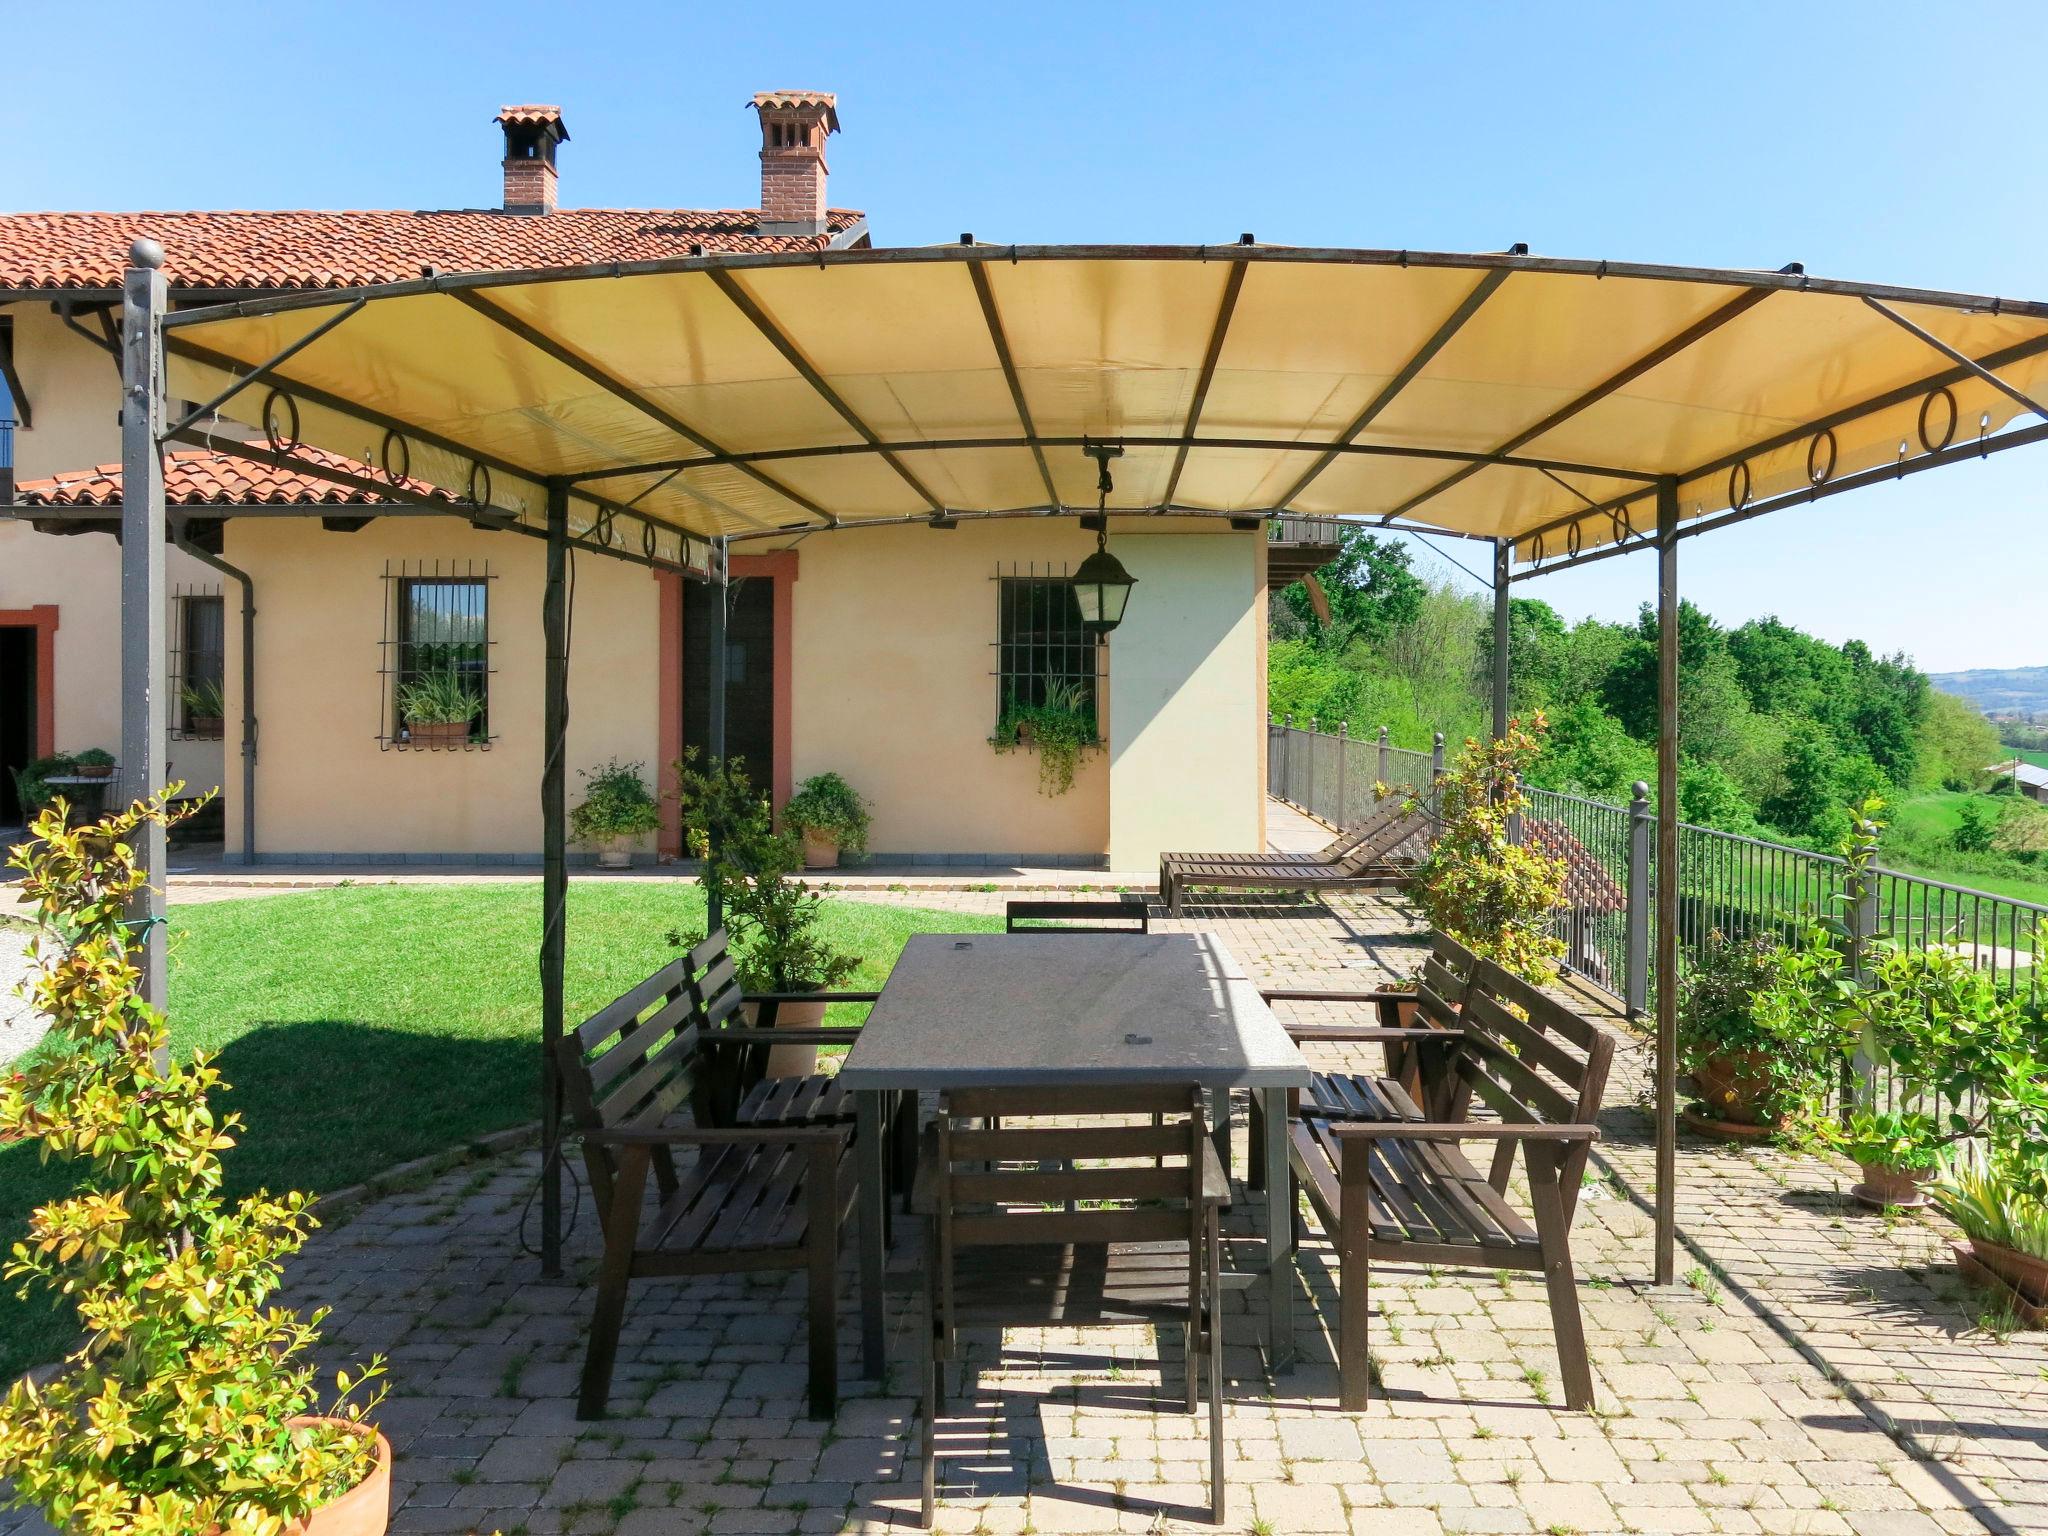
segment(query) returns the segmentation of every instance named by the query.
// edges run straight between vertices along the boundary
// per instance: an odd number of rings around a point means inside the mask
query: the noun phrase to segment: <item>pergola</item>
[[[153,785],[163,777],[164,706],[162,448],[189,440],[450,513],[408,484],[440,486],[476,524],[546,540],[542,1138],[552,1154],[558,1131],[552,1064],[563,1021],[567,563],[573,550],[723,583],[732,546],[822,530],[1080,515],[1256,520],[1298,512],[1484,542],[1491,547],[1495,624],[1494,727],[1506,729],[1510,584],[1640,548],[1657,551],[1660,645],[1657,878],[1657,1282],[1671,1282],[1675,1247],[1678,547],[1685,538],[1826,496],[2025,445],[2047,437],[2048,304],[1820,279],[1800,270],[1715,270],[1492,254],[1274,248],[1247,238],[1219,247],[944,247],[685,259],[578,269],[445,275],[366,289],[296,293],[168,313],[159,249],[138,241],[124,287],[123,759]],[[561,1192],[551,1156],[543,1195],[545,1264],[557,1264]],[[143,925],[147,996],[164,997],[161,928]],[[371,479],[309,464],[301,447],[340,453],[380,471]],[[723,743],[723,646],[713,644],[710,740]],[[201,430],[217,412],[261,429],[261,441],[229,442]],[[1102,448],[1116,450],[1111,489],[1098,484]],[[166,397],[201,402],[167,421]],[[160,886],[139,916],[161,916]],[[161,871],[161,833],[145,855]]]

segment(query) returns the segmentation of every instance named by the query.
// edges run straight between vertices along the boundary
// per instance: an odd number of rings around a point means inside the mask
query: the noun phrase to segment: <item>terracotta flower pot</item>
[[[467,721],[415,722],[407,726],[410,742],[413,746],[450,748],[463,746],[470,740],[472,725]]]
[[[806,1077],[817,1071],[817,1047],[812,1045],[781,1045],[770,1050],[765,1071],[767,1077]],[[815,1029],[822,1026],[827,1005],[822,1002],[783,1003],[777,1006],[776,1028]],[[750,1003],[746,1006],[750,1025],[758,1024],[759,1006]]]
[[[390,1487],[393,1452],[383,1433],[344,1420],[310,1416],[291,1421],[296,1425],[331,1424],[375,1434],[375,1459],[371,1471],[361,1482],[332,1501],[313,1510],[302,1522],[288,1529],[296,1536],[383,1536],[389,1525],[391,1496]]]
[[[2048,1260],[2039,1259],[2010,1248],[1972,1237],[1968,1242],[1971,1254],[1979,1264],[2002,1280],[2033,1307],[2048,1307]]]
[[[110,779],[115,771],[112,764],[80,764],[75,767],[74,771],[79,777],[93,779]]]
[[[1700,1061],[1691,1073],[1708,1117],[1743,1126],[1775,1126],[1776,1118],[1763,1112],[1760,1106],[1771,1090],[1770,1056],[1760,1051],[1714,1053]]]
[[[830,833],[819,832],[809,828],[803,828],[801,834],[804,862],[806,869],[826,869],[838,867],[840,862],[840,845],[838,839]]]
[[[194,715],[188,717],[187,726],[188,734],[201,738],[218,738],[224,734],[224,716]]]
[[[1860,1203],[1873,1209],[1916,1208],[1927,1204],[1926,1186],[1935,1178],[1935,1169],[1901,1169],[1879,1164],[1861,1163],[1863,1182],[1851,1188],[1850,1195]]]

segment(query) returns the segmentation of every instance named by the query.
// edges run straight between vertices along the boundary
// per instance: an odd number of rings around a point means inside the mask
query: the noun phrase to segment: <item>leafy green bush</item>
[[[1440,783],[1440,835],[1411,886],[1411,896],[1433,927],[1517,974],[1539,983],[1554,976],[1564,943],[1551,932],[1550,916],[1561,900],[1566,870],[1564,861],[1508,838],[1508,819],[1527,810],[1521,779],[1540,754],[1545,723],[1540,713],[1527,724],[1513,720],[1502,740],[1469,738]],[[1409,800],[1409,809],[1420,808],[1420,800]]]
[[[842,852],[859,854],[865,851],[870,824],[870,811],[861,796],[836,772],[829,772],[806,778],[784,807],[784,822],[814,835],[821,835],[837,843]]]
[[[294,1423],[317,1408],[314,1367],[301,1359],[316,1342],[324,1309],[305,1320],[271,1302],[284,1266],[314,1225],[304,1194],[253,1195],[230,1206],[220,1195],[220,1152],[234,1144],[239,1116],[215,1116],[208,1099],[223,1084],[205,1056],[168,1062],[166,1021],[141,1000],[124,905],[146,879],[131,853],[144,826],[179,820],[165,805],[172,789],[95,823],[68,830],[54,813],[40,817],[16,859],[39,922],[30,998],[64,1048],[42,1052],[0,1086],[0,1141],[40,1139],[46,1156],[79,1161],[85,1174],[75,1194],[36,1210],[4,1273],[74,1300],[88,1337],[49,1382],[16,1381],[0,1408],[0,1497],[42,1508],[53,1524],[73,1532],[267,1536],[352,1487],[368,1473],[375,1446],[361,1419],[376,1401],[348,1401],[382,1366],[339,1376],[341,1425]]]
[[[472,721],[483,712],[484,699],[463,674],[451,668],[427,672],[397,687],[396,701],[401,714],[408,724],[450,724]]]
[[[578,770],[585,783],[585,799],[569,812],[569,829],[579,842],[602,844],[617,839],[641,836],[659,829],[661,822],[659,805],[642,776],[641,762],[626,763],[614,758],[591,770]]]
[[[1682,981],[1676,1022],[1681,1069],[1696,1077],[1718,1057],[1751,1056],[1760,1091],[1754,1109],[1763,1121],[1784,1123],[1796,1131],[1817,1121],[1849,1035],[1838,1017],[1848,985],[1841,953],[1827,930],[1814,925],[1790,945],[1771,935],[1734,936],[1710,932]],[[1708,1102],[1704,1107],[1715,1116],[1727,1106]]]
[[[1038,752],[1040,792],[1055,799],[1071,789],[1082,754],[1099,746],[1098,724],[1094,710],[1086,701],[1077,683],[1056,680],[1046,685],[1043,702],[1033,705],[1012,698],[1004,710],[990,744],[1000,753],[1028,746]]]

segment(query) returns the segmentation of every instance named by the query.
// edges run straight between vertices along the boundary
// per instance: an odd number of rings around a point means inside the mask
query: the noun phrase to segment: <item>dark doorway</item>
[[[764,577],[740,579],[731,583],[727,639],[726,756],[743,759],[751,782],[759,790],[768,791],[774,783],[773,728],[774,664],[774,581]],[[707,749],[709,729],[710,638],[717,597],[716,587],[686,582],[684,586],[682,738],[685,748]]]
[[[0,825],[20,825],[24,819],[14,775],[36,757],[37,682],[36,629],[26,626],[0,626]]]

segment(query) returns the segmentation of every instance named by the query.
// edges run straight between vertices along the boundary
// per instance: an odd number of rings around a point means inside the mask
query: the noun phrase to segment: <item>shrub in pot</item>
[[[1740,937],[1711,932],[1681,984],[1677,1028],[1681,1068],[1691,1077],[1699,1095],[1698,1107],[1687,1114],[1688,1123],[1709,1133],[1736,1128],[1762,1133],[1788,1124],[1813,1124],[1841,1053],[1843,1030],[1838,1021],[1844,960],[1827,933],[1816,926],[1790,945],[1769,934]]]
[[[1551,915],[1561,902],[1566,871],[1565,861],[1508,838],[1509,819],[1527,809],[1522,783],[1540,754],[1547,725],[1540,712],[1527,721],[1513,720],[1502,740],[1468,739],[1440,782],[1439,836],[1410,887],[1411,898],[1433,926],[1479,955],[1539,984],[1553,977],[1565,945],[1551,930]],[[1411,798],[1403,807],[1410,812],[1427,808],[1421,798]]]
[[[798,994],[828,990],[852,975],[859,958],[835,950],[820,930],[820,895],[796,875],[804,863],[799,840],[792,832],[775,830],[768,798],[754,789],[739,758],[701,768],[694,748],[677,767],[686,836],[693,851],[705,860],[705,884],[719,895],[742,989],[751,993]],[[779,1046],[770,1051],[766,1070],[769,1076],[808,1076],[816,1070],[815,1046]],[[825,1003],[781,1002],[774,1018],[781,1028],[816,1028],[824,1022]],[[672,935],[673,942],[688,943],[686,936]]]
[[[423,673],[398,687],[395,700],[411,744],[430,747],[457,747],[470,741],[475,722],[485,708],[483,698],[464,675],[450,667]]]
[[[180,697],[185,713],[185,730],[192,735],[204,738],[217,738],[223,735],[227,707],[223,689],[219,683],[209,680],[181,688]]]
[[[597,848],[600,868],[625,868],[631,865],[631,842],[659,829],[661,821],[659,805],[642,775],[642,763],[626,763],[614,758],[593,769],[578,771],[585,783],[584,800],[569,811],[570,834],[578,841]]]
[[[90,748],[76,754],[74,761],[74,770],[79,776],[103,779],[110,778],[116,766],[116,760],[110,752],[100,748]]]
[[[2048,1148],[1995,1146],[1977,1140],[1960,1145],[1930,1192],[1933,1202],[1962,1230],[1969,1254],[2031,1308],[2048,1308],[2048,1201],[2039,1193],[2048,1183]]]
[[[859,794],[836,772],[828,772],[806,779],[783,809],[784,824],[797,830],[801,835],[805,868],[836,868],[843,854],[864,854],[870,823],[869,808]]]
[[[0,1401],[0,1503],[39,1507],[55,1527],[86,1536],[218,1532],[225,1536],[382,1532],[388,1519],[390,1446],[365,1419],[377,1400],[360,1392],[383,1366],[337,1376],[340,1399],[322,1412],[308,1353],[325,1311],[302,1318],[273,1302],[284,1265],[315,1224],[302,1193],[223,1198],[219,1153],[234,1142],[240,1117],[211,1111],[220,1075],[204,1055],[169,1061],[165,1018],[142,1002],[123,906],[146,879],[131,853],[144,826],[180,820],[166,805],[178,786],[97,822],[67,829],[54,813],[39,817],[17,858],[39,921],[29,998],[61,1045],[0,1082],[0,1141],[40,1139],[48,1156],[77,1162],[83,1177],[72,1195],[36,1210],[4,1273],[74,1302],[87,1337],[51,1380],[18,1380]]]
[[[1927,1204],[1927,1187],[1940,1171],[1945,1143],[1934,1115],[1911,1109],[1857,1109],[1850,1114],[1846,1125],[1830,1129],[1829,1139],[1860,1168],[1863,1181],[1851,1189],[1852,1198],[1875,1209],[1910,1208]]]

